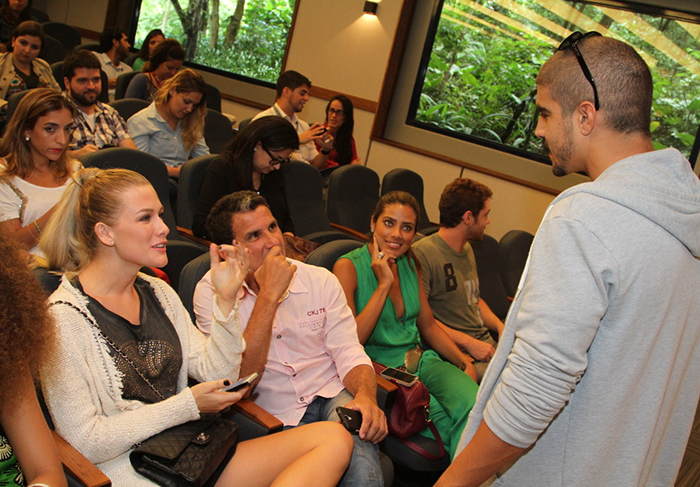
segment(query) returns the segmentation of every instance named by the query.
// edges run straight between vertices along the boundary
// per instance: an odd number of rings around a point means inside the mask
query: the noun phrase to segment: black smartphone
[[[323,134],[327,131],[327,128],[326,127],[322,127],[322,131],[321,131],[316,135],[319,136]]]
[[[248,376],[237,381],[220,390],[226,392],[235,392],[248,386],[258,377],[258,373],[254,372]]]
[[[358,434],[362,423],[362,414],[358,411],[351,409],[343,407],[337,407],[336,411],[344,427],[352,434]]]
[[[392,380],[404,386],[411,387],[419,378],[415,375],[395,368],[389,367],[380,373],[380,377],[381,376],[387,379]]]

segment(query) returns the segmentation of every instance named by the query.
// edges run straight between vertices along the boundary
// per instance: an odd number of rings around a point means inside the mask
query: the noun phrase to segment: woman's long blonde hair
[[[151,185],[145,177],[133,171],[122,169],[110,169],[84,168],[73,174],[73,180],[66,190],[46,228],[42,233],[39,245],[45,257],[44,265],[50,269],[63,272],[70,278],[77,274],[91,262],[99,245],[98,239],[95,233],[95,226],[99,221],[112,226],[122,203],[121,195],[127,190],[135,186]]]
[[[166,106],[172,97],[171,89],[178,93],[197,92],[202,94],[202,99],[195,109],[186,116],[180,121],[181,127],[181,135],[184,147],[189,151],[194,147],[198,140],[204,136],[204,127],[207,107],[206,106],[206,84],[202,76],[190,69],[184,69],[168,80],[166,80],[158,91],[154,99],[157,108],[162,109]]]
[[[34,129],[39,118],[51,112],[67,109],[73,118],[75,114],[74,108],[59,92],[46,88],[38,88],[31,91],[20,101],[7,126],[5,134],[0,141],[0,157],[5,158],[5,167],[0,176],[17,176],[24,179],[31,173],[34,167],[30,146],[31,142],[25,135],[26,131]],[[50,163],[50,167],[58,182],[62,182],[70,173],[70,159],[67,146],[59,159]]]

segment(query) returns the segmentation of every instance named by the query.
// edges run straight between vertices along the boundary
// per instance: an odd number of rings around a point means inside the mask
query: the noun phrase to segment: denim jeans
[[[379,447],[370,442],[361,441],[358,435],[353,435],[354,445],[351,462],[349,466],[338,485],[342,487],[383,487],[384,482],[379,459]],[[319,421],[329,421],[338,422],[339,418],[335,410],[339,406],[343,406],[353,400],[353,396],[345,389],[333,398],[326,398],[318,397],[309,405],[299,424],[303,425]]]

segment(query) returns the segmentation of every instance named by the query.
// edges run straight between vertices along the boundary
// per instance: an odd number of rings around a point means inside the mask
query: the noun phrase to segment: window
[[[700,16],[659,9],[615,2],[615,7],[605,5],[605,1],[533,0],[441,0],[428,31],[426,44],[408,112],[408,125],[435,132],[547,163],[540,141],[533,135],[537,121],[535,111],[535,78],[540,67],[553,53],[564,38],[574,31],[594,31],[623,41],[635,47],[651,68],[655,90],[651,130],[655,148],[676,147],[689,158],[700,120]]]
[[[135,13],[137,26],[134,45],[138,50],[151,29],[161,29],[166,36],[178,39],[185,49],[187,61],[219,73],[245,77],[254,82],[274,83],[281,72],[296,0],[142,0]]]

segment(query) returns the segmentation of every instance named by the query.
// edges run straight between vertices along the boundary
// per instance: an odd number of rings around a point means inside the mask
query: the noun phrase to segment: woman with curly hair
[[[159,45],[165,38],[163,31],[160,29],[154,29],[149,32],[144,40],[135,60],[132,66],[133,71],[141,71],[146,63],[150,58],[154,51],[155,47]]]
[[[204,127],[206,112],[206,85],[201,75],[190,69],[184,69],[164,83],[158,91],[153,103],[130,118],[127,123],[130,134],[138,150],[144,151],[161,159],[168,167],[168,174],[176,179],[179,175],[180,168],[188,159],[209,154],[209,149],[204,139]]]
[[[4,136],[0,142],[0,227],[19,240],[24,248],[33,254],[39,253],[38,242],[41,233],[53,213],[54,207],[61,197],[70,180],[70,176],[81,164],[70,158],[68,152],[73,126],[74,107],[60,93],[47,88],[32,90],[21,100],[9,123]]]
[[[0,485],[7,486],[39,485],[66,486],[66,481],[52,437],[38,402],[32,376],[49,357],[52,351],[54,327],[47,313],[43,291],[29,269],[16,242],[0,229],[0,333]]]
[[[125,98],[133,98],[142,99],[151,102],[155,97],[157,92],[165,81],[173,77],[180,69],[185,57],[185,53],[180,43],[175,39],[166,39],[159,44],[152,52],[151,57],[143,68],[143,73],[136,74],[127,87],[125,94]]]

